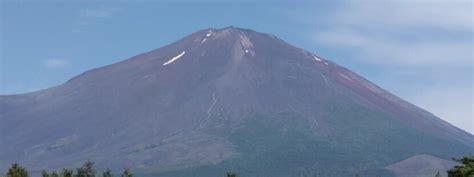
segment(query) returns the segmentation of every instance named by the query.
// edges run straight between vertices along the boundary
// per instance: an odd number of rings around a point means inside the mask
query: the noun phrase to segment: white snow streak
[[[245,50],[245,53],[248,53],[249,51],[250,50]]]
[[[313,58],[317,61],[322,62],[322,60],[317,57],[313,55]]]
[[[185,54],[185,51],[184,51],[178,55],[174,57],[168,61],[164,63],[163,64],[163,65],[167,65],[173,62],[181,57]]]
[[[213,34],[212,31],[209,31],[206,35],[206,37],[209,37]],[[204,38],[201,42],[201,44],[207,41],[207,38]]]

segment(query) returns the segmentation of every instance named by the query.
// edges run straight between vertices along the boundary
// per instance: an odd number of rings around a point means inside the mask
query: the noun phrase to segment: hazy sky
[[[429,111],[455,125],[474,134],[473,97],[473,4],[470,0],[462,1],[430,1],[426,0],[410,1],[338,1],[337,3],[329,1],[312,2],[306,1],[238,1],[202,1],[198,3],[191,1],[50,1],[0,0],[0,26],[0,94],[13,94],[29,92],[55,86],[87,70],[119,61],[130,57],[171,43],[192,32],[209,27],[219,28],[231,25],[276,35],[290,43],[329,59],[358,73],[393,93]]]

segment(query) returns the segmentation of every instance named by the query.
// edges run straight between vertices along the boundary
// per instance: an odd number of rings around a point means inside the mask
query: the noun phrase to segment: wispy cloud
[[[360,54],[365,57],[359,57],[358,59],[372,62],[385,64],[410,65],[409,67],[420,65],[425,66],[458,66],[463,67],[468,66],[472,61],[471,51],[473,47],[472,43],[469,39],[453,40],[431,39],[404,39],[401,37],[387,35],[377,36],[364,32],[338,29],[334,30],[317,32],[313,37],[318,43],[329,46],[348,48],[354,52]]]
[[[117,12],[118,12],[122,9],[121,8],[113,7],[96,7],[94,8],[85,8],[80,10],[79,13],[80,17],[89,18],[105,18],[110,17]]]
[[[415,27],[426,27],[451,30],[464,31],[472,31],[472,1],[466,0],[455,0],[451,1],[445,0],[431,0],[433,1],[423,0],[410,1],[406,0],[383,0],[381,1],[346,1],[334,15],[330,20],[336,24],[340,24],[349,25],[361,28],[370,28],[375,26],[379,29],[395,30],[408,29],[412,30]]]
[[[374,62],[382,62],[390,64],[447,65],[445,64],[465,66],[473,61],[471,51],[473,47],[471,34],[473,33],[472,18],[472,2],[468,1],[408,1],[358,2],[348,1],[326,19],[317,19],[331,27],[314,32],[313,36],[315,41],[323,45],[347,47],[360,53],[365,56],[358,59]]]
[[[472,1],[464,0],[445,1],[441,0],[430,1],[426,0],[410,1],[406,0],[358,1],[348,0],[340,3],[336,8],[322,12],[311,14],[296,15],[299,21],[311,27],[309,35],[316,45],[329,47],[344,53],[350,54],[351,58],[361,63],[383,69],[374,73],[384,73],[384,76],[367,75],[371,80],[435,114],[459,127],[474,133],[473,121],[474,117],[472,110],[474,97],[473,88],[473,33]],[[399,76],[395,73],[406,73]]]
[[[122,8],[116,7],[109,7],[102,6],[98,7],[92,7],[80,9],[78,14],[79,18],[77,23],[80,25],[88,25],[93,24],[93,22],[98,20],[103,19],[111,18],[119,12],[123,10]]]
[[[48,59],[43,61],[43,66],[46,68],[52,69],[63,68],[69,65],[69,62],[67,60],[61,59],[51,58],[53,59]]]

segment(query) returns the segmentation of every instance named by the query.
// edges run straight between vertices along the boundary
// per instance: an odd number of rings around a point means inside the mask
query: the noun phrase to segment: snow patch
[[[208,33],[206,33],[206,37],[205,38],[201,40],[201,44],[207,41],[207,37],[209,37],[213,35],[213,32],[212,31],[208,31]]]
[[[185,51],[184,51],[178,55],[174,57],[168,61],[164,63],[163,62],[163,66],[167,65],[173,62],[181,57],[185,54]]]
[[[321,62],[323,61],[319,58],[313,55],[313,58],[317,61]]]
[[[241,46],[245,53],[250,53],[252,57],[253,57],[255,53],[253,52],[255,51],[252,51],[253,44],[249,38],[248,36],[241,34],[240,35],[240,40]]]
[[[329,64],[329,62],[324,61],[316,56],[314,55],[312,55],[314,60],[319,61],[317,62],[322,62],[324,64],[328,66]]]

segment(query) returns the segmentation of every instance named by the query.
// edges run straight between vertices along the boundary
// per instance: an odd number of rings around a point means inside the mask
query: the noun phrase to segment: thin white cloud
[[[391,91],[419,106],[424,108],[447,121],[467,131],[474,133],[473,103],[474,99],[473,86],[473,33],[473,2],[469,0],[456,0],[452,1],[436,0],[418,0],[412,1],[404,0],[360,1],[351,0],[343,2],[336,8],[322,12],[311,11],[315,14],[304,14],[304,18],[297,14],[298,21],[302,22],[314,28],[309,34],[318,46],[326,46],[350,55],[352,59],[365,64],[390,70],[385,72],[382,79],[377,80],[378,76],[367,76],[371,78],[376,78],[373,82],[382,83],[382,87],[389,86]],[[409,73],[393,79],[393,72]],[[411,80],[415,83],[405,83]],[[417,77],[417,81],[412,80]]]
[[[358,2],[348,1],[345,5],[334,11],[323,19],[316,17],[317,21],[325,23],[329,28],[315,31],[313,36],[315,41],[322,45],[347,47],[367,56],[358,59],[374,62],[384,62],[390,64],[397,64],[438,65],[443,66],[447,64],[465,66],[472,64],[472,52],[473,46],[472,39],[473,29],[471,1],[384,1],[380,2],[368,1]],[[460,37],[464,32],[465,36]]]
[[[400,39],[395,36],[390,36],[390,33],[385,36],[374,36],[368,33],[343,30],[333,30],[318,32],[314,35],[314,40],[323,45],[348,48],[349,49],[364,56],[357,59],[383,64],[412,65],[408,67],[420,65],[424,66],[428,65],[432,66],[434,65],[446,67],[447,66],[454,66],[465,67],[470,65],[472,61],[471,52],[473,48],[472,42],[469,40],[429,40],[431,39],[408,40]]]
[[[54,69],[59,68],[63,68],[67,66],[69,65],[67,64],[69,64],[67,60],[59,59],[51,58],[53,59],[48,59],[43,61],[43,66],[46,68]]]
[[[391,0],[384,0],[380,1],[347,1],[330,20],[337,24],[341,24],[350,25],[358,27],[372,27],[377,26],[377,28],[392,29],[398,30],[403,29],[413,29],[413,27],[426,27],[440,29],[468,31],[472,31],[472,1],[468,0],[460,0],[448,1],[436,0],[428,1],[419,0],[415,1]]]
[[[88,8],[82,9],[79,11],[80,17],[89,18],[105,18],[110,17],[117,12],[121,10],[121,8],[111,7],[98,7],[94,8]]]

